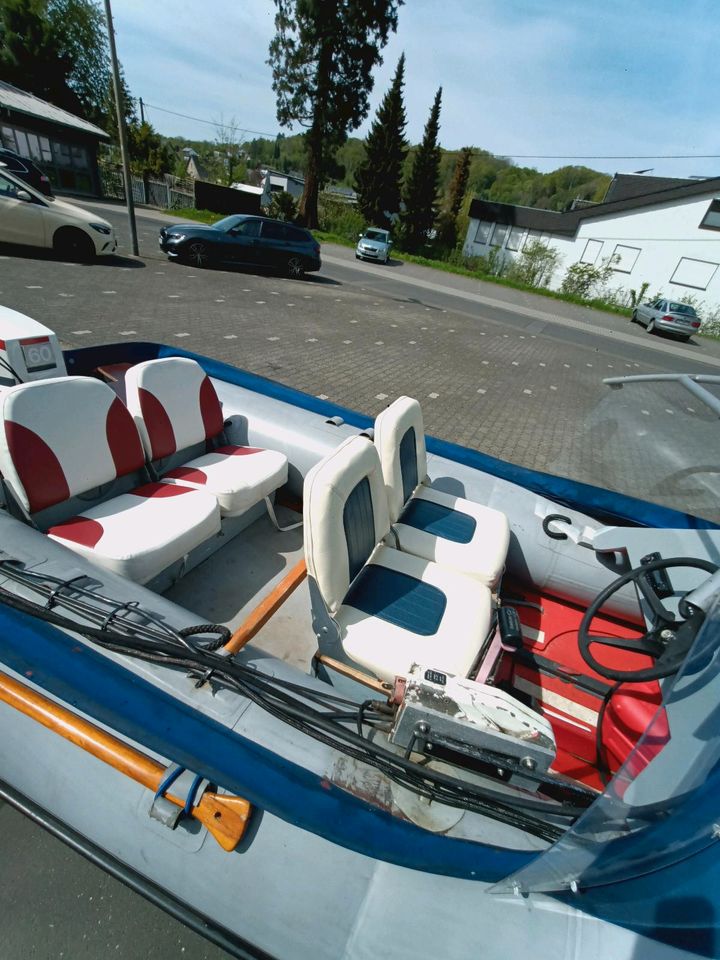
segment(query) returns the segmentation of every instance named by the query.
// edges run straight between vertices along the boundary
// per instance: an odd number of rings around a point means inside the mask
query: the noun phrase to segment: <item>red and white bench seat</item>
[[[107,386],[91,378],[71,377],[17,385],[2,396],[2,430],[0,434],[0,470],[29,514],[35,515],[143,470],[145,463],[144,451],[135,425],[127,409]],[[147,483],[89,507],[77,515],[55,523],[46,531],[51,537],[102,566],[140,583],[146,582],[220,530],[220,516],[215,497],[190,487]]]
[[[222,409],[211,381],[195,361],[188,358],[165,358],[137,364],[127,372],[125,383],[128,408],[134,417],[149,459],[156,464],[199,444],[216,442],[224,430]],[[235,516],[241,514],[286,483],[288,472],[287,457],[276,451],[222,443],[208,452],[191,458],[168,470],[160,470],[161,480],[171,484],[179,483],[206,490],[216,496],[222,516]]]

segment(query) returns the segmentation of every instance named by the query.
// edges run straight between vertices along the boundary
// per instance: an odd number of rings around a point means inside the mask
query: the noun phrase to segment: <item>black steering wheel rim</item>
[[[672,621],[669,616],[665,622],[673,625],[672,638],[662,648],[659,624],[637,639],[622,640],[613,638],[592,636],[589,631],[592,622],[609,599],[624,586],[632,582],[639,586],[640,577],[656,570],[677,567],[687,567],[700,569],[712,575],[718,571],[718,565],[704,559],[685,557],[676,557],[657,560],[632,569],[614,581],[599,594],[587,609],[578,630],[578,644],[581,655],[586,664],[603,677],[618,682],[646,682],[665,678],[676,673],[685,658],[691,644],[705,617],[704,611],[696,609],[683,621]],[[653,666],[635,670],[615,670],[605,666],[596,660],[590,649],[593,644],[618,647],[647,654],[657,659]],[[664,610],[657,597],[659,609]]]

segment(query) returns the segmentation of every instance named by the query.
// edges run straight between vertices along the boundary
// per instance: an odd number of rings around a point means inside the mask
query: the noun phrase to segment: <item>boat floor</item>
[[[225,624],[233,632],[304,555],[302,527],[282,533],[274,527],[267,514],[263,514],[231,541],[165,591],[164,596],[198,615],[198,622]],[[309,589],[306,578],[263,627],[252,641],[253,645],[305,672],[309,671],[311,659],[317,648],[317,641],[312,627]],[[284,507],[277,507],[278,522],[284,527],[301,519],[300,515]]]

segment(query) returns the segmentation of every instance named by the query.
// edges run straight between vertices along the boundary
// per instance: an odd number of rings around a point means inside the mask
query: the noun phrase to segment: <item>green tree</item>
[[[426,242],[428,233],[432,230],[437,212],[437,201],[441,152],[438,142],[439,122],[442,93],[441,86],[435,97],[425,129],[423,139],[414,157],[404,199],[406,208],[402,217],[402,235],[404,247],[411,251],[419,249],[422,244]]]
[[[467,188],[473,151],[471,147],[463,147],[458,155],[452,179],[450,183],[447,205],[438,218],[438,244],[449,251],[456,247],[458,236],[458,227],[457,220],[462,208]]]
[[[403,0],[275,0],[276,10],[275,22],[276,34],[270,45],[268,62],[273,71],[273,88],[276,92],[278,120],[283,127],[299,122],[308,128],[305,137],[306,158],[304,191],[299,206],[299,220],[312,228],[318,224],[318,196],[320,188],[334,171],[335,150],[346,141],[349,130],[355,129],[367,115],[373,80],[372,71],[382,60],[380,52],[397,26],[397,11]]]
[[[128,146],[131,162],[132,171],[145,179],[152,177],[159,177],[172,170],[176,162],[176,155],[164,139],[146,120],[145,122],[133,124],[128,127]]]
[[[103,12],[94,0],[0,0],[0,76],[6,81],[87,119],[109,130],[113,114],[109,108],[110,73],[108,47]]]
[[[358,193],[358,205],[368,223],[391,227],[400,211],[402,170],[408,147],[404,134],[407,122],[403,98],[405,58],[404,53],[400,57],[392,84],[380,105],[365,142],[365,159],[356,173],[356,189]]]

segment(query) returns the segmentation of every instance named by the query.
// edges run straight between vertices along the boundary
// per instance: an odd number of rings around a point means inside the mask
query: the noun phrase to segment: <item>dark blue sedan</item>
[[[180,259],[202,268],[213,262],[234,262],[252,266],[268,267],[282,272],[293,278],[302,278],[305,273],[319,270],[321,265],[319,244],[308,230],[282,221],[247,215],[231,215],[211,225],[197,223],[172,225],[161,229],[159,239],[160,247],[172,259]]]

